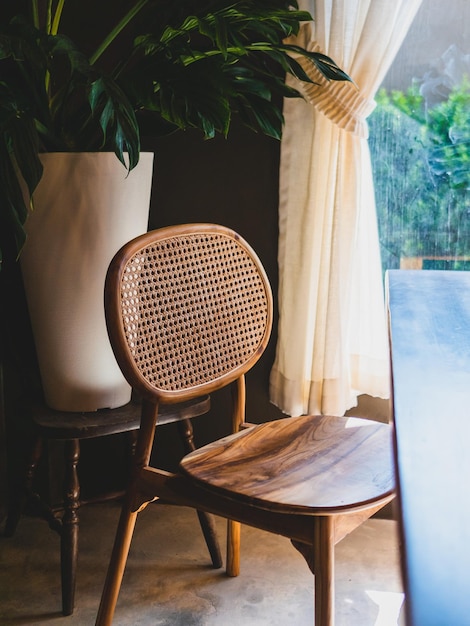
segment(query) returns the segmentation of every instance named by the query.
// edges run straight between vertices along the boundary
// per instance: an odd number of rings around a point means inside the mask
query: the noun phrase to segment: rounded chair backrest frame
[[[105,291],[105,310],[109,337],[118,363],[130,385],[145,397],[166,402],[184,401],[213,391],[232,382],[251,368],[261,356],[268,342],[272,324],[272,296],[268,278],[260,261],[248,243],[235,232],[223,226],[211,224],[187,224],[150,231],[125,244],[113,258],[107,273]]]

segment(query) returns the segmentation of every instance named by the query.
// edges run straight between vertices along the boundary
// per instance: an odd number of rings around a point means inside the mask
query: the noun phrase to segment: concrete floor
[[[221,570],[212,570],[194,511],[162,505],[150,505],[139,517],[114,621],[115,626],[296,626],[313,625],[313,578],[304,561],[286,539],[246,527],[242,530],[242,572],[238,578],[227,578]],[[81,509],[80,548],[75,613],[65,618],[60,612],[59,538],[39,519],[23,517],[13,538],[0,538],[0,625],[5,626],[29,625],[54,626],[93,626],[95,618],[119,512],[118,503],[91,504]],[[403,602],[395,521],[388,519],[373,518],[336,546],[336,626],[395,626],[403,623],[400,611]],[[220,539],[225,537],[225,523],[220,519]]]

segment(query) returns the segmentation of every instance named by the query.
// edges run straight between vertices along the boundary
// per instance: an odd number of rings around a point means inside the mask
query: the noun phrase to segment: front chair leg
[[[315,580],[315,626],[334,626],[334,604],[335,598],[334,575],[334,519],[330,516],[325,517],[316,517],[314,529],[314,549],[313,560]]]
[[[138,513],[152,500],[142,500],[138,494],[141,469],[147,467],[149,462],[152,444],[155,435],[156,417],[158,406],[144,400],[141,418],[141,423],[135,453],[134,464],[131,481],[128,487],[122,507],[110,561],[96,621],[96,626],[111,626],[126,564]]]
[[[128,504],[122,508],[115,540],[99,608],[96,621],[96,626],[111,626],[119,593],[135,525],[138,512],[131,510],[131,506]],[[130,501],[129,496],[126,500]]]
[[[302,554],[315,578],[315,626],[334,626],[334,544],[334,522],[332,517],[314,517],[313,536],[313,545],[293,540],[291,542],[296,549]]]

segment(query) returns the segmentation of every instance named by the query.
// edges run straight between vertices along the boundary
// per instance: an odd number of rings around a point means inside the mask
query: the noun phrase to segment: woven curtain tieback
[[[303,57],[295,57],[314,83],[308,83],[295,80],[295,88],[302,93],[305,99],[332,122],[342,129],[360,137],[367,138],[369,134],[366,119],[374,109],[376,105],[375,101],[363,97],[356,84],[348,82],[329,81],[319,72],[315,66]],[[321,52],[319,45],[315,41],[302,42],[306,49],[313,52]],[[294,38],[291,43],[299,43]]]

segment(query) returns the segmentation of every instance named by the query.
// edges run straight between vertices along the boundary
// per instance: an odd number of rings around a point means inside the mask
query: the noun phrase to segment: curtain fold
[[[389,396],[389,363],[380,256],[366,118],[374,108],[373,98],[401,44],[422,0],[305,0],[300,6],[312,13],[315,22],[303,26],[297,40],[308,49],[321,51],[334,59],[353,78],[354,84],[324,81],[312,68],[307,70],[317,84],[302,86],[305,100],[285,100],[285,126],[281,149],[279,231],[279,320],[277,352],[270,379],[270,399],[284,412],[291,415],[314,413],[341,415],[357,403],[357,396],[362,393],[385,398]]]

